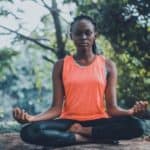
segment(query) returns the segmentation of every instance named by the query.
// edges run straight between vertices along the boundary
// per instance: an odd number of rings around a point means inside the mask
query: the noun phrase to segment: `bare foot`
[[[83,136],[79,134],[75,134],[75,138],[77,143],[79,143],[84,142],[82,143],[90,142],[90,138]]]
[[[82,130],[82,126],[78,123],[76,123],[72,125],[69,129],[69,131],[76,133],[78,133]]]
[[[69,129],[69,131],[79,134],[86,136],[88,136],[88,138],[91,134],[91,132],[92,128],[90,127],[84,127],[80,124],[78,123],[76,123],[72,125]]]

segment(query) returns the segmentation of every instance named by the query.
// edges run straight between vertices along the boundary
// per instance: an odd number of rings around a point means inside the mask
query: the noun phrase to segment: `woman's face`
[[[92,50],[92,47],[95,40],[96,35],[95,31],[94,26],[89,20],[83,19],[78,21],[77,21],[73,24],[72,28],[71,37],[75,45],[79,51],[82,50]]]

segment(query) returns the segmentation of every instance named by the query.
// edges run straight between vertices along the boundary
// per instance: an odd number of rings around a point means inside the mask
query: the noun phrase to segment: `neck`
[[[79,65],[84,66],[91,64],[94,60],[95,60],[96,56],[92,51],[85,51],[87,52],[83,51],[85,52],[81,51],[77,51],[77,52],[74,57],[75,60]]]
[[[77,53],[75,55],[76,58],[79,59],[83,59],[88,60],[94,57],[96,55],[92,52],[94,51],[77,51]]]

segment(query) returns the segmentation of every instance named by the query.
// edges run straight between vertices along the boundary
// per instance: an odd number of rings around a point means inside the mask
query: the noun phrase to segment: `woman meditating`
[[[19,108],[15,108],[13,111],[14,118],[20,123],[27,123],[21,130],[20,134],[23,141],[33,144],[47,146],[56,146],[69,145],[78,143],[93,142],[107,140],[113,140],[130,139],[141,136],[143,134],[144,130],[140,119],[136,118],[135,115],[144,113],[146,111],[148,103],[147,101],[138,101],[131,109],[122,109],[117,104],[116,92],[117,76],[117,71],[115,63],[101,55],[96,54],[95,48],[96,32],[96,24],[90,17],[81,15],[75,18],[71,24],[70,35],[76,47],[76,53],[73,55],[67,55],[64,59],[58,60],[54,66],[53,73],[53,106],[43,113],[36,115],[31,115]]]

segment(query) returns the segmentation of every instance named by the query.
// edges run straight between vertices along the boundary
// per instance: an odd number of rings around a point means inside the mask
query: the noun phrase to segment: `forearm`
[[[132,116],[133,114],[133,109],[125,109],[121,108],[118,106],[113,106],[115,107],[108,108],[108,114],[111,116]]]
[[[32,116],[32,118],[31,122],[33,122],[47,120],[55,118],[59,116],[61,112],[61,108],[55,107],[53,107],[44,112],[37,115]]]

